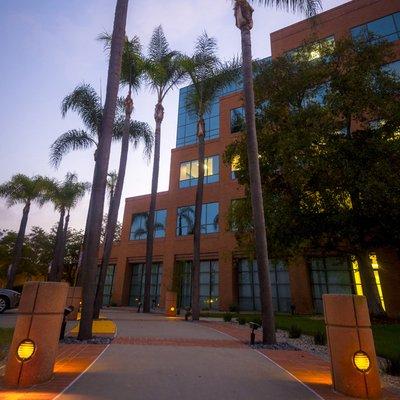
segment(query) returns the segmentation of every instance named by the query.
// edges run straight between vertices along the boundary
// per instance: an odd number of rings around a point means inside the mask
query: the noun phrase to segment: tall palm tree
[[[157,101],[154,114],[155,124],[154,157],[152,179],[150,207],[149,208],[149,221],[146,248],[145,286],[144,293],[143,312],[150,312],[150,298],[151,276],[154,238],[155,211],[157,195],[160,157],[160,144],[161,126],[164,116],[164,111],[163,102],[169,91],[182,81],[184,75],[180,67],[179,60],[179,54],[175,51],[171,51],[167,40],[164,34],[162,27],[158,26],[154,31],[148,49],[148,56],[145,63],[145,73],[148,83],[157,96]]]
[[[135,148],[143,141],[145,154],[150,155],[151,153],[153,136],[150,127],[144,123],[131,122],[131,116],[133,109],[132,91],[137,92],[140,86],[144,69],[139,38],[135,36],[130,40],[126,37],[122,59],[121,74],[120,79],[123,86],[128,85],[128,93],[123,105],[125,115],[117,121],[115,129],[115,137],[122,137],[121,149],[119,166],[115,188],[113,195],[110,199],[110,206],[108,214],[102,261],[100,268],[99,280],[97,286],[95,303],[94,308],[94,318],[98,318],[102,304],[105,281],[115,233],[125,176],[129,146],[129,138],[133,139],[133,144]],[[106,50],[110,48],[111,38],[108,34],[103,34],[98,38],[104,41]],[[135,136],[130,135],[130,128],[132,124]]]
[[[236,63],[228,64],[224,64],[218,59],[217,52],[217,44],[215,39],[210,37],[204,32],[197,40],[194,53],[191,57],[182,56],[181,61],[182,68],[189,77],[192,84],[187,96],[186,106],[189,111],[197,117],[198,161],[198,175],[196,193],[194,228],[194,246],[192,280],[192,312],[193,320],[198,320],[200,316],[200,258],[201,220],[203,197],[204,173],[205,151],[205,123],[204,116],[210,109],[213,101],[221,90],[228,86],[237,79],[238,73],[238,66]]]
[[[271,344],[276,343],[274,316],[271,287],[269,276],[266,230],[258,155],[258,144],[256,132],[252,61],[251,34],[253,23],[252,15],[254,11],[247,0],[234,0],[234,12],[237,28],[241,30],[242,65],[244,96],[245,116],[250,185],[253,218],[254,224],[256,255],[258,268],[262,317],[263,342]],[[250,0],[251,2],[266,6],[274,6],[290,10],[304,12],[309,16],[315,15],[320,6],[320,0]]]
[[[41,176],[35,176],[31,178],[23,174],[16,174],[7,182],[0,185],[0,197],[6,198],[7,206],[10,207],[17,204],[23,204],[23,212],[17,237],[14,247],[12,262],[9,268],[6,287],[9,289],[13,288],[15,278],[21,261],[23,245],[24,241],[27,223],[31,205],[34,202],[40,206],[41,206],[48,200],[45,194],[47,189],[49,180]]]
[[[56,240],[53,259],[49,275],[49,281],[60,281],[63,273],[63,261],[65,252],[66,238],[70,216],[70,211],[85,194],[91,185],[86,182],[78,182],[76,174],[68,173],[63,182],[52,181],[47,191],[46,195],[53,203],[55,208],[60,214],[56,235]]]
[[[115,115],[116,110],[120,77],[123,50],[124,46],[126,21],[128,5],[128,0],[117,0],[111,45],[109,63],[106,96],[97,150],[95,170],[88,213],[86,235],[86,242],[83,250],[82,259],[83,287],[83,300],[82,315],[79,330],[78,337],[81,341],[92,337],[92,330],[93,312],[96,289],[97,253],[100,241],[102,220],[108,168]]]

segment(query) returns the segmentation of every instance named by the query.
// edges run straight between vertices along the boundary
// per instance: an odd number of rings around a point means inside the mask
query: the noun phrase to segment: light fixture
[[[24,339],[19,345],[17,349],[17,356],[20,361],[27,361],[32,358],[33,355],[36,349],[36,347],[33,341],[29,339]]]
[[[171,312],[174,312],[175,311],[175,307],[173,306],[171,306],[170,309]]]
[[[366,372],[370,369],[371,365],[370,360],[368,356],[365,352],[361,351],[357,351],[353,356],[353,361],[355,366],[358,370],[362,372]]]

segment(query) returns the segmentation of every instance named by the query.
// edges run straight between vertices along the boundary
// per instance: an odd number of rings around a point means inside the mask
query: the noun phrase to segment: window
[[[236,172],[239,171],[239,167],[240,159],[239,155],[235,155],[232,161],[231,166],[231,179],[237,179],[237,176]]]
[[[195,161],[190,161],[181,163],[180,168],[179,188],[184,188],[194,186],[198,185],[197,184],[199,172],[199,165],[197,160],[193,160]],[[205,157],[204,172],[204,183],[207,184],[217,182],[219,181],[219,156]]]
[[[131,227],[130,236],[130,240],[143,240],[147,239],[148,217],[148,212],[145,212],[133,215],[132,223]],[[155,214],[155,223],[154,238],[160,238],[165,237],[165,230],[167,214],[167,210],[157,210]]]
[[[219,213],[219,203],[208,203],[202,205],[201,224],[201,233],[205,234],[216,233],[219,231],[218,221]],[[177,217],[176,236],[185,236],[193,234],[194,226],[195,210],[195,206],[185,206],[177,209]]]
[[[131,264],[131,269],[132,273],[131,280],[129,295],[129,306],[138,306],[139,302],[143,301],[145,281],[145,263],[138,263],[136,264]],[[159,304],[161,284],[162,274],[162,263],[153,263],[152,267],[151,278],[151,284],[150,295],[152,308],[156,308]]]
[[[238,260],[238,297],[240,310],[247,311],[261,310],[260,298],[258,274],[257,263],[256,261],[251,262],[246,259]],[[286,263],[281,260],[270,260],[269,266],[270,270],[270,275],[272,294],[272,298],[275,311],[284,312],[291,312],[291,293],[290,288],[289,275]]]
[[[373,41],[386,40],[390,42],[400,39],[400,12],[386,16],[362,25],[357,26],[351,29],[351,34],[354,40],[371,40]]]
[[[317,313],[323,313],[322,295],[326,293],[343,294],[352,294],[356,292],[355,284],[352,272],[352,268],[347,258],[337,257],[329,257],[325,258],[315,258],[311,259],[311,279],[313,291],[314,306]]]
[[[231,133],[235,133],[243,131],[244,127],[244,120],[245,116],[243,107],[237,107],[239,108],[231,109],[230,114],[230,121]]]
[[[210,260],[206,261],[201,261],[200,266],[200,305],[201,309],[212,310],[217,310],[219,302],[219,265],[217,260]],[[182,265],[180,276],[180,286],[181,288],[179,302],[179,307],[191,307],[191,300],[192,282],[191,278],[192,266],[193,265],[192,261],[185,261]]]
[[[391,73],[395,75],[399,80],[400,78],[400,60],[398,60],[387,64],[382,67],[385,72]]]
[[[178,122],[176,147],[180,147],[197,143],[197,117],[191,112],[189,110],[186,103],[187,94],[191,91],[191,86],[181,88],[179,96],[179,101]],[[242,84],[240,80],[238,82],[234,82],[217,94],[209,109],[204,116],[205,122],[205,140],[211,140],[219,137],[219,119],[220,115],[219,110],[219,98],[228,94],[242,90]]]
[[[308,54],[306,54],[307,60],[310,61],[317,60],[321,58],[321,53],[329,50],[334,47],[335,41],[333,35],[326,38],[318,41],[310,45],[310,50]],[[289,57],[295,57],[300,55],[303,48],[303,46],[295,49],[291,50],[286,53]]]
[[[322,106],[325,104],[326,98],[327,95],[330,89],[330,84],[331,83],[327,82],[325,83],[308,90],[305,94],[305,95],[302,101],[302,107],[308,107],[312,105],[318,105]]]
[[[103,305],[110,305],[111,301],[112,291],[114,276],[115,269],[115,265],[109,265],[107,269],[106,277],[104,286],[103,297]]]

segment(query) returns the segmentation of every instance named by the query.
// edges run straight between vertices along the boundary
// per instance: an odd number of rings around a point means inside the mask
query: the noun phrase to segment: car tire
[[[9,308],[9,300],[8,298],[4,296],[0,296],[0,314],[2,313]]]

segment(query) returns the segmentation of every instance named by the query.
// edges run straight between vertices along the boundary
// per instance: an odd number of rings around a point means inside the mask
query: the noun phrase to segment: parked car
[[[20,293],[16,292],[16,291],[8,289],[0,289],[0,314],[4,312],[5,310],[14,308],[18,307],[20,299]]]

